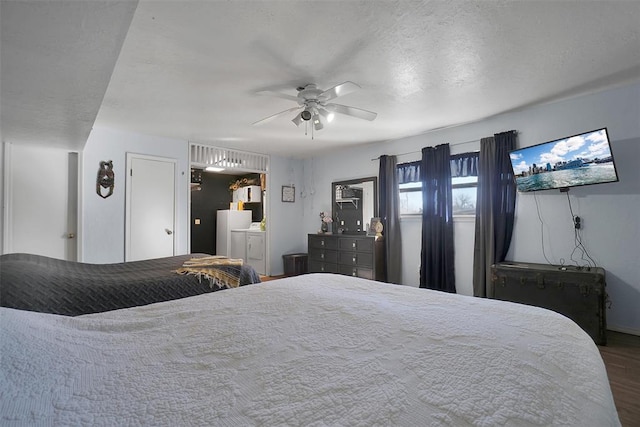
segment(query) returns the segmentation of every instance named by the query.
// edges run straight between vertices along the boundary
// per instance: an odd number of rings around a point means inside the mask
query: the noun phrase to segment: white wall
[[[317,211],[330,209],[330,185],[332,181],[377,175],[379,162],[370,160],[384,154],[413,153],[398,157],[399,162],[417,160],[423,147],[450,142],[452,154],[478,150],[480,138],[513,129],[519,131],[519,146],[524,147],[607,126],[621,182],[571,189],[570,194],[575,214],[584,218],[583,241],[595,263],[607,270],[607,288],[612,305],[607,314],[609,328],[640,334],[640,222],[638,215],[640,208],[640,82],[630,85],[497,116],[483,121],[392,141],[338,150],[305,162],[304,168],[311,170],[306,180],[314,184],[315,195],[304,202],[304,233],[315,232],[318,226]],[[566,195],[551,190],[536,193],[544,222],[545,250],[553,263],[559,263],[562,257],[568,263],[574,246],[573,233]],[[516,223],[508,259],[523,262],[546,262],[541,251],[540,223],[537,217],[534,194],[519,194],[517,200]],[[456,286],[459,293],[471,295],[474,231],[474,221],[456,218],[454,228],[456,247]],[[403,255],[403,284],[418,286],[421,224],[417,219],[402,219],[401,224]]]
[[[127,152],[172,158],[177,160],[176,175],[177,195],[176,199],[177,211],[175,235],[176,241],[176,255],[189,253],[188,242],[189,225],[188,210],[188,199],[190,172],[187,141],[156,137],[105,128],[93,128],[83,152],[83,169],[80,176],[83,183],[82,198],[82,233],[82,244],[81,261],[89,263],[111,263],[124,262],[125,232],[125,173]],[[114,165],[115,181],[114,194],[105,200],[97,194],[95,184],[100,161],[112,160]]]
[[[2,139],[2,132],[0,128],[0,141],[2,141],[0,148],[0,254],[4,254],[5,238],[5,211],[6,207],[5,194],[5,165],[4,161],[5,155],[5,149],[6,145]]]
[[[303,207],[304,199],[301,195],[302,171],[302,161],[275,156],[271,156],[269,172],[267,182],[267,216],[266,220],[268,236],[269,266],[268,271],[270,275],[280,275],[284,273],[282,254],[306,252],[306,240],[301,237],[304,233],[303,222]],[[293,184],[296,189],[295,202],[281,202],[281,191],[283,184],[288,186]]]
[[[189,223],[189,201],[188,197],[190,172],[187,141],[168,139],[104,128],[94,128],[85,147],[83,154],[83,164],[82,179],[84,183],[82,217],[82,261],[92,263],[124,262],[125,204],[125,178],[126,152],[131,152],[177,159],[176,179],[179,189],[176,201],[179,211],[176,223],[177,254],[189,253],[188,241]],[[267,202],[266,215],[268,238],[269,263],[268,270],[271,275],[283,274],[282,254],[304,252],[306,247],[305,240],[301,238],[303,232],[301,219],[303,215],[301,198],[296,194],[296,203],[281,203],[281,185],[296,184],[297,190],[302,179],[301,161],[271,155],[269,173],[267,181]],[[105,200],[95,193],[95,182],[100,160],[114,160],[115,182],[114,194]]]

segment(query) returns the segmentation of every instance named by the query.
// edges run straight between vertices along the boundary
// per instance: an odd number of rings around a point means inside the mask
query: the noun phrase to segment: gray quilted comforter
[[[192,296],[220,290],[221,288],[210,284],[208,280],[191,275],[180,275],[174,272],[188,259],[207,254],[192,254],[141,261],[112,264],[92,264],[72,262],[31,254],[6,254],[0,256],[0,306],[31,311],[74,316],[137,306]],[[228,273],[239,276],[240,286],[260,282],[259,276],[251,266],[220,266]]]

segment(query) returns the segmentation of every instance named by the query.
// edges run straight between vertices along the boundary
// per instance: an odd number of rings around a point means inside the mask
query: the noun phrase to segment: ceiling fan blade
[[[300,99],[296,96],[291,95],[279,92],[271,91],[259,91],[255,93],[255,94],[259,96],[270,96],[279,98],[284,99],[291,100],[295,102],[299,102]]]
[[[325,108],[330,111],[342,114],[348,115],[362,119],[373,121],[377,117],[377,113],[362,109],[354,107],[331,103],[325,105]]]
[[[327,101],[331,100],[339,96],[342,96],[355,91],[361,88],[360,86],[350,81],[345,82],[328,89],[320,94],[319,98],[323,98],[326,102]]]
[[[253,125],[257,125],[265,123],[283,114],[298,110],[302,107],[298,106],[277,113],[264,118],[253,123],[251,124]]]

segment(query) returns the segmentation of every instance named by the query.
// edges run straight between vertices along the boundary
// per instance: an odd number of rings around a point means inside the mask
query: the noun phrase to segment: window
[[[407,183],[399,184],[400,206],[400,215],[418,215],[422,213],[422,203],[421,182],[411,182]]]
[[[477,166],[478,152],[451,155],[452,184],[453,216],[475,215],[477,192]],[[420,179],[420,161],[398,164],[400,211],[401,216],[422,215],[422,187]]]
[[[466,177],[452,177],[452,184],[453,214],[455,216],[468,215],[475,215],[476,202],[477,196],[477,176],[470,176]]]

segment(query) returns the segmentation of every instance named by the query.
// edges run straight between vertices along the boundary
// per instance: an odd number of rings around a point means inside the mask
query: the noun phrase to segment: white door
[[[171,256],[175,255],[175,227],[176,207],[175,203],[176,195],[175,175],[176,159],[171,159],[127,153],[127,173],[126,194],[127,198],[125,235],[125,261],[133,261]]]
[[[30,253],[72,261],[77,260],[77,235],[78,177],[78,154],[63,149],[34,145],[4,143],[3,167],[0,171],[3,175],[5,196],[2,253]]]
[[[79,157],[77,152],[70,152],[68,155],[68,185],[67,216],[66,253],[65,259],[71,261],[78,261],[78,238],[77,234],[78,222],[78,191]]]

